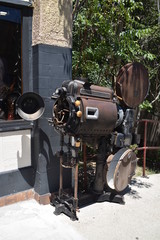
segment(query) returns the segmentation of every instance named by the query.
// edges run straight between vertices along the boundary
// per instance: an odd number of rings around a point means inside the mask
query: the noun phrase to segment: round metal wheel
[[[136,166],[137,158],[134,152],[130,149],[122,148],[114,155],[109,165],[108,171],[106,176],[107,184],[110,188],[115,190],[118,192],[120,192],[124,190],[128,185],[130,181],[132,176],[134,175]]]

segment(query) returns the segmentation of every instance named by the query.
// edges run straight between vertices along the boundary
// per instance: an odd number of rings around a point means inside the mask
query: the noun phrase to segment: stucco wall
[[[64,47],[72,47],[72,0],[34,0],[33,5],[34,6],[33,13],[33,30],[32,41],[33,45],[39,44],[41,43],[50,45],[54,45]]]

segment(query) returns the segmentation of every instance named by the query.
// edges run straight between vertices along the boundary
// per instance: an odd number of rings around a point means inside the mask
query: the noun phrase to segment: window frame
[[[27,0],[29,1],[23,0],[0,0],[0,4],[1,3],[7,4],[5,3],[19,5],[24,6],[28,6],[28,7],[32,6],[32,0]]]
[[[26,92],[33,91],[33,84],[32,63],[32,19],[33,9],[26,4],[29,2],[14,0],[15,1],[3,0],[5,1],[0,1],[0,5],[9,6],[7,7],[17,8],[21,10],[21,16],[22,20],[21,25],[21,32],[22,36],[21,43],[21,65],[22,89],[22,93]],[[5,120],[0,121],[0,132],[8,131],[21,130],[26,129],[33,128],[33,124],[32,120],[31,122],[22,119],[14,120]]]

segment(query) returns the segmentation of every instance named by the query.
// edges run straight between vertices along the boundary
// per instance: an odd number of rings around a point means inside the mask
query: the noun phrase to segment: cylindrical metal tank
[[[61,95],[56,101],[53,107],[53,121],[56,128],[67,134],[80,137],[80,138],[106,136],[112,132],[116,125],[118,114],[117,109],[117,105],[113,97],[113,92],[111,89],[87,84],[81,81],[72,81],[63,85],[63,90]],[[64,85],[66,89],[66,94],[64,89]]]

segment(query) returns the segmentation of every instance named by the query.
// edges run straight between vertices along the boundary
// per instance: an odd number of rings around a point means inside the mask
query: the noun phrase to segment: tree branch
[[[76,13],[78,13],[79,10],[84,3],[88,1],[89,0],[82,0],[80,3],[80,0],[76,0],[73,11],[72,12],[72,19],[74,20]]]
[[[80,0],[76,0],[73,11],[72,12],[72,16],[74,20],[75,12],[77,11],[78,5]]]
[[[151,103],[152,105],[154,103],[159,99],[160,95],[160,90],[158,94],[156,97]]]

